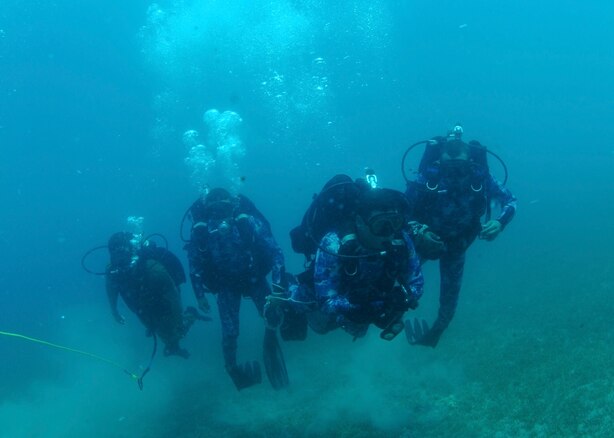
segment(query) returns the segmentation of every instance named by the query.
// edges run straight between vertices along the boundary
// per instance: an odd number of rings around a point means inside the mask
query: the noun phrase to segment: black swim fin
[[[276,331],[269,328],[265,329],[263,350],[265,370],[266,370],[267,376],[272,386],[275,390],[283,389],[289,385],[289,380],[285,363],[282,351],[278,341]]]
[[[262,379],[260,365],[256,360],[252,362],[247,362],[242,365],[235,365],[231,367],[227,367],[226,369],[236,387],[239,391],[248,387],[261,383]]]
[[[391,320],[382,331],[380,334],[380,338],[389,341],[393,340],[399,333],[403,331],[404,327],[404,324],[402,319],[403,313],[399,313],[397,317]]]
[[[413,325],[411,319],[407,319],[405,322],[405,331],[408,343],[412,345],[420,344],[420,342],[429,331],[429,327],[427,322],[425,320],[421,320],[417,318],[414,318]]]

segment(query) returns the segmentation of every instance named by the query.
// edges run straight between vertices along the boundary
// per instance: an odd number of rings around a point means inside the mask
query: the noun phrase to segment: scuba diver
[[[242,297],[251,298],[261,316],[266,298],[272,291],[266,277],[270,271],[273,284],[279,286],[285,276],[283,253],[273,237],[269,223],[249,199],[241,195],[233,196],[224,188],[214,188],[207,195],[196,200],[189,209],[192,220],[191,237],[185,248],[188,253],[191,280],[199,307],[202,311],[209,311],[209,306],[205,293],[216,294],[222,330],[222,346],[226,370],[238,390],[261,383],[260,362],[254,361],[237,364],[237,342],[239,334],[239,314]],[[288,385],[288,377],[275,329],[265,328],[263,352],[266,373],[273,387],[278,390]]]
[[[507,179],[507,169],[499,157],[474,140],[467,143],[462,140],[463,128],[458,123],[447,136],[419,142],[409,147],[403,157],[403,174],[407,183],[406,196],[409,202],[412,232],[417,251],[422,261],[439,259],[440,281],[440,302],[437,318],[431,328],[425,321],[406,321],[406,336],[411,344],[435,347],[454,316],[461,287],[466,251],[476,238],[491,241],[495,239],[513,218],[516,210],[516,198],[504,185]],[[405,173],[405,159],[412,148],[425,143],[425,150],[415,179],[410,180]],[[501,163],[506,173],[505,181],[501,184],[490,174],[487,159],[487,152],[496,157]],[[498,203],[501,208],[496,219],[491,219],[491,210],[494,203]],[[480,222],[485,216],[485,223]]]
[[[304,339],[305,332],[295,318],[299,315],[306,314],[305,324],[321,335],[341,327],[355,339],[364,336],[371,324],[381,329],[380,338],[390,341],[403,330],[403,315],[410,309],[415,309],[423,291],[423,279],[419,262],[407,226],[408,203],[402,192],[376,187],[376,179],[354,181],[346,175],[337,175],[328,182],[307,211],[301,224],[291,231],[293,250],[306,255],[308,263],[307,271],[297,276],[298,284],[291,284],[286,292],[278,290],[267,299],[266,319],[268,324],[279,325],[283,339]],[[302,334],[293,337],[293,332]]]
[[[193,307],[182,310],[180,291],[180,285],[186,281],[184,270],[178,258],[169,251],[145,240],[141,241],[141,235],[125,232],[118,232],[109,237],[108,246],[110,262],[105,271],[106,289],[113,317],[119,324],[125,324],[125,319],[118,311],[117,305],[119,295],[131,311],[135,313],[146,328],[148,336],[159,336],[165,344],[164,355],[175,355],[185,358],[189,358],[189,351],[180,347],[179,342],[187,333],[197,318],[205,321],[210,319],[202,315]]]

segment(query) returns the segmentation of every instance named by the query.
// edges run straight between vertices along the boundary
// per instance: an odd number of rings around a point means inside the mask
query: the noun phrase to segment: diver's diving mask
[[[451,182],[455,183],[459,183],[468,179],[472,176],[473,170],[471,161],[464,159],[448,159],[441,161],[441,174],[443,178]]]
[[[126,271],[134,267],[137,263],[139,259],[139,250],[141,246],[141,243],[138,235],[134,235],[133,238],[128,241],[123,245],[115,247],[111,252],[111,265],[115,267],[115,272]]]
[[[370,217],[367,222],[367,225],[371,233],[376,236],[381,237],[391,236],[400,230],[403,226],[405,221],[403,215],[395,211],[396,212],[388,212],[378,213]]]
[[[229,200],[224,200],[211,203],[206,206],[206,214],[210,220],[208,230],[210,234],[217,233],[224,236],[230,234],[232,228],[235,205]]]
[[[222,221],[216,221],[218,226],[210,226],[207,231],[211,234],[215,234],[217,233],[222,236],[226,236],[230,234],[232,229],[232,222],[233,222],[232,218],[228,217],[221,220]]]

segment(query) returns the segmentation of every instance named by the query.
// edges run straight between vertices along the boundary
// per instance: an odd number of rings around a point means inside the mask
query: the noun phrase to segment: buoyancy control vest
[[[427,143],[419,167],[419,173],[423,176],[424,181],[412,181],[408,182],[418,194],[417,203],[413,207],[413,219],[423,223],[429,224],[432,217],[437,214],[442,204],[451,205],[457,202],[465,203],[469,209],[475,229],[470,232],[475,233],[479,228],[480,217],[489,212],[489,202],[486,187],[489,171],[487,159],[487,149],[476,141],[471,141],[466,145],[469,155],[468,160],[441,160],[446,137],[437,137]]]
[[[219,230],[209,230],[209,224],[212,219],[208,214],[208,210],[201,199],[197,200],[190,209],[193,224],[191,230],[191,238],[187,246],[190,263],[198,269],[201,280],[211,292],[216,292],[229,284],[238,284],[245,283],[248,279],[266,276],[271,270],[274,263],[273,254],[256,235],[254,230],[249,221],[249,216],[253,216],[260,221],[267,232],[271,232],[270,223],[248,198],[242,195],[238,195],[232,198],[233,208],[227,226],[230,227],[226,244],[236,246],[230,249],[235,251],[236,266],[227,266],[212,253],[211,242],[212,234]]]
[[[344,258],[340,259],[341,266],[340,291],[346,295],[350,303],[357,306],[356,310],[351,312],[346,316],[351,320],[358,323],[373,323],[378,327],[384,329],[391,323],[397,319],[410,308],[415,308],[417,304],[403,287],[403,273],[407,268],[411,254],[403,237],[400,232],[392,241],[385,254],[350,259]],[[357,242],[349,242],[339,251],[345,253],[351,253],[355,255],[369,254],[370,250],[363,247]],[[380,302],[381,306],[376,313],[370,305],[374,302]]]

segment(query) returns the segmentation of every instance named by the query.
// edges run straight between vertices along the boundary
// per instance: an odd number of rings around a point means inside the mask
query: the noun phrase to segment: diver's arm
[[[517,206],[517,198],[505,186],[493,178],[492,175],[488,175],[488,181],[487,181],[491,197],[501,204],[501,211],[496,220],[500,222],[502,226],[502,231],[511,221],[515,214]]]
[[[202,222],[198,222],[192,227],[190,241],[184,248],[187,252],[190,279],[196,300],[202,299],[209,290],[204,284],[205,257],[204,256],[207,245],[207,239],[208,233],[206,223]]]
[[[407,247],[409,256],[405,271],[402,274],[401,279],[402,285],[410,296],[409,297],[410,300],[417,304],[423,294],[424,280],[421,269],[420,259],[415,250],[412,240],[407,232],[403,231],[403,238]]]
[[[112,276],[112,274],[107,273],[106,278],[106,290],[113,318],[120,324],[125,324],[125,319],[119,312],[117,308],[119,292],[120,287],[118,283]]]
[[[197,300],[204,297],[204,294],[209,291],[205,286],[203,280],[202,275],[202,270],[199,265],[200,265],[202,261],[196,260],[192,257],[188,257],[189,260],[190,278],[195,297]]]
[[[280,247],[277,243],[268,227],[263,224],[259,219],[253,216],[250,216],[250,224],[254,229],[254,234],[258,240],[257,244],[262,245],[272,257],[273,261],[271,272],[272,283],[278,285],[282,283],[282,277],[284,270],[285,262],[283,253]]]
[[[210,305],[205,295],[206,292],[212,292],[204,285],[203,274],[204,276],[203,268],[204,262],[203,258],[198,255],[199,251],[197,247],[190,243],[188,247],[188,255],[190,278],[191,285],[200,310],[206,313],[208,313],[210,309]]]
[[[337,254],[340,247],[340,238],[334,233],[329,233],[321,240],[321,246],[324,250],[318,248],[315,261],[314,283],[316,299],[321,311],[328,314],[334,314],[345,315],[356,307],[350,303],[347,297],[339,294],[341,268]]]

